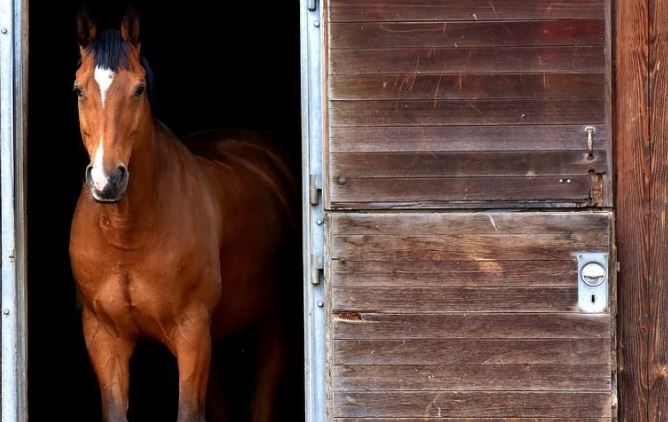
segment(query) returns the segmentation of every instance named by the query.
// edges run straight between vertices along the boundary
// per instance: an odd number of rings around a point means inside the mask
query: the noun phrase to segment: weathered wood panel
[[[602,46],[547,46],[545,47],[521,47],[441,48],[365,49],[346,49],[330,50],[329,71],[333,74],[360,74],[401,73],[416,75],[423,73],[438,74],[453,74],[544,73],[604,73],[607,68]]]
[[[610,353],[610,339],[592,338],[582,339],[469,339],[435,338],[436,339],[370,340],[337,340],[332,342],[332,364],[337,365],[509,365],[548,365],[583,366],[601,365],[600,356]]]
[[[571,418],[516,418],[475,418],[475,422],[574,422],[575,419]],[[399,419],[393,418],[338,418],[332,419],[338,422],[425,422],[425,417],[421,418],[403,418]],[[428,421],[461,422],[471,422],[471,418],[429,417]],[[584,422],[609,422],[611,418],[577,418],[577,421]]]
[[[418,2],[406,0],[336,0],[329,3],[330,18],[332,22],[393,21],[437,21],[441,20],[458,21],[489,21],[512,20],[555,19],[602,19],[604,15],[604,0],[564,0],[557,2],[550,0],[534,0],[529,2],[522,0],[495,0],[491,2],[487,0],[422,0]]]
[[[404,207],[433,208],[454,207],[458,205],[473,206],[475,202],[486,203],[493,202],[514,203],[534,201],[544,201],[534,205],[544,206],[544,202],[567,202],[575,206],[586,204],[590,197],[590,176],[564,175],[560,176],[503,176],[456,178],[394,178],[374,179],[334,178],[330,192],[332,205],[341,208],[392,207],[399,206]]]
[[[329,96],[330,100],[385,100],[408,99],[446,100],[461,99],[522,98],[604,98],[605,75],[599,73],[587,74],[581,73],[564,74],[532,74],[502,74],[474,75],[468,74],[450,75],[420,74],[341,75],[337,74],[331,75]]]
[[[570,417],[576,418],[585,417],[611,417],[611,398],[609,393],[597,392],[334,392],[332,396],[332,417],[467,417],[471,418],[486,417]]]
[[[330,152],[410,152],[431,151],[435,152],[462,151],[554,151],[558,150],[583,151],[583,145],[586,141],[585,125],[520,125],[452,126],[381,127],[330,127]],[[596,151],[605,149],[610,140],[607,127],[603,125],[597,127],[597,131],[593,139],[593,146]]]
[[[473,288],[449,287],[428,288],[364,287],[351,288],[347,287],[333,287],[332,292],[332,311],[413,313],[486,312],[534,312],[550,313],[577,312],[577,288],[572,286],[567,288],[553,287],[519,288],[504,287],[492,288],[483,287]]]
[[[650,77],[648,68],[649,58],[649,35],[650,7],[654,8],[657,2],[653,0],[629,0],[617,3],[616,16],[615,55],[616,69],[615,92],[616,165],[617,171],[616,197],[617,224],[616,233],[620,265],[619,282],[619,394],[620,420],[625,422],[650,421],[648,413],[649,387],[649,340],[648,331],[655,328],[650,324],[649,305],[650,297],[662,294],[649,286],[649,274],[652,263],[649,256],[651,212],[649,208],[651,179],[651,141],[649,129],[649,109]]]
[[[603,99],[537,99],[519,100],[476,100],[448,101],[444,100],[430,101],[413,100],[397,101],[332,101],[330,105],[330,123],[333,127],[340,126],[380,126],[465,125],[502,125],[513,124],[517,125],[554,123],[559,124],[593,124],[604,123]],[[583,145],[587,145],[584,138]]]
[[[533,313],[519,314],[501,314],[497,313],[483,314],[380,314],[357,312],[332,313],[332,338],[337,340],[350,339],[425,339],[429,338],[442,339],[463,338],[476,339],[497,338],[518,339],[529,338],[588,339],[593,338],[610,339],[611,335],[610,315],[606,315],[552,314]]]
[[[326,206],[341,209],[501,207],[577,207],[610,205],[610,138],[607,132],[610,111],[608,38],[609,22],[605,2],[531,2],[507,1],[484,2],[456,0],[446,2],[397,0],[352,2],[347,0],[330,0],[327,33],[328,129],[326,152],[406,152],[406,156],[326,155],[328,183],[324,190]],[[560,152],[587,153],[586,126],[595,126],[593,147],[600,165],[588,166],[586,162],[571,171]],[[439,153],[464,151],[489,152],[478,157],[443,159]],[[574,182],[570,187],[557,186],[536,177],[556,174]],[[507,156],[485,161],[500,151],[523,151],[524,157]],[[502,187],[478,176],[503,176]],[[331,184],[342,179],[350,181],[346,186]],[[380,177],[395,177],[386,181],[368,180]],[[410,155],[425,150],[434,155]],[[576,153],[566,161],[579,160]],[[537,151],[554,154],[540,156]]]
[[[329,233],[329,313],[332,323],[329,336],[330,411],[330,417],[352,418],[469,417],[570,417],[578,419],[610,416],[612,403],[612,320],[610,314],[584,315],[577,311],[577,251],[609,250],[611,214],[603,212],[567,213],[412,213],[333,213],[326,222]],[[585,408],[571,402],[545,404],[546,396],[535,396],[536,391],[548,394],[583,392],[584,397],[597,397]],[[441,407],[441,414],[425,410],[432,402]],[[435,394],[422,406],[422,395],[428,392]],[[476,397],[482,401],[476,405],[466,397]],[[522,405],[504,407],[516,401]]]
[[[609,364],[569,366],[561,364],[551,365],[517,365],[513,364],[495,365],[459,365],[446,366],[432,365],[333,365],[331,372],[333,390],[351,392],[360,391],[501,391],[505,390],[516,391],[574,391],[574,385],[579,390],[609,392],[611,387],[610,376],[611,367]]]
[[[566,45],[583,45],[587,46],[604,44],[604,19],[518,21],[502,22],[498,21],[465,23],[457,22],[418,23],[412,22],[386,23],[333,23],[330,27],[329,47],[335,49],[350,48],[389,48],[412,47],[462,47],[503,46]]]
[[[598,173],[605,172],[607,165],[607,155],[605,151],[596,151],[591,160],[585,151],[547,151],[535,152],[520,151],[516,152],[430,152],[420,153],[416,152],[404,153],[399,152],[367,153],[331,153],[331,160],[332,177],[371,178],[394,177],[475,176],[504,175],[541,175],[580,174],[592,171]]]
[[[517,214],[498,211],[499,212],[475,212],[454,214],[409,212],[399,213],[362,213],[352,214],[340,213],[334,214],[329,223],[332,233],[336,235],[353,235],[376,234],[391,235],[418,234],[435,235],[443,234],[452,235],[468,235],[483,234],[506,235],[513,234],[584,233],[599,236],[598,232],[609,233],[611,217],[610,212],[544,213],[531,213]],[[599,247],[607,247],[607,241],[603,240]],[[475,265],[486,265],[483,261]],[[550,256],[550,261],[557,259]]]
[[[648,414],[650,421],[664,421],[668,416],[668,222],[668,106],[666,102],[668,95],[668,72],[665,68],[668,57],[668,30],[665,25],[668,20],[668,5],[663,1],[651,1],[650,32],[649,36],[650,48],[649,74],[651,78],[649,135],[651,140],[650,190],[651,214],[649,221],[649,260],[651,267],[648,283],[649,288],[648,317],[649,325],[648,329],[649,339],[648,359],[649,363],[648,374],[649,379]]]

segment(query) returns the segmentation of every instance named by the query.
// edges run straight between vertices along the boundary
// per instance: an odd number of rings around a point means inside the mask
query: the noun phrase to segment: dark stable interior
[[[29,412],[31,421],[101,421],[99,388],[88,359],[81,328],[80,313],[68,255],[69,230],[73,212],[89,160],[82,145],[78,123],[76,98],[72,90],[79,54],[75,33],[75,16],[83,2],[41,1],[30,4],[30,39],[28,177]],[[157,95],[152,104],[158,118],[180,136],[204,129],[229,128],[248,128],[271,132],[287,146],[295,163],[300,162],[299,1],[219,2],[192,0],[184,3],[133,1],[142,18],[142,49],[154,72]],[[130,421],[176,421],[177,393],[176,362],[163,346],[143,342],[138,347],[131,363]],[[302,287],[298,275],[284,284],[293,300],[285,305],[291,316],[292,353],[287,376],[280,389],[278,421],[303,421]],[[253,372],[255,350],[249,333],[242,333],[226,343],[224,375],[231,387],[231,401],[239,405],[231,421],[248,420],[244,405],[255,380]],[[127,4],[113,1],[86,2],[99,28],[118,28]]]

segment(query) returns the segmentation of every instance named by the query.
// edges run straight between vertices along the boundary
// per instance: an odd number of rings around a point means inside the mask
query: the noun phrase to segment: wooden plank
[[[648,23],[650,19],[649,4],[656,2],[643,0],[617,1],[615,13],[615,91],[616,169],[617,179],[615,201],[617,213],[616,235],[618,248],[617,255],[620,262],[618,301],[620,319],[618,332],[619,346],[619,395],[620,421],[649,421],[648,408],[648,348],[650,323],[649,318],[649,296],[659,294],[648,286],[648,277],[650,265],[649,250],[651,213],[649,209],[651,180],[649,119],[648,40],[649,32]]]
[[[384,21],[437,21],[445,19],[452,21],[519,20],[524,19],[602,19],[604,15],[604,0],[564,0],[557,2],[550,0],[534,0],[529,2],[517,0],[496,0],[491,3],[487,0],[422,0],[418,2],[406,0],[336,0],[329,3],[329,13],[331,21],[337,22]]]
[[[429,234],[433,235],[442,234],[509,234],[590,232],[609,233],[613,214],[606,212],[547,212],[513,213],[500,212],[422,213],[418,212],[396,213],[331,213],[329,224],[331,233],[335,235],[392,234]]]
[[[573,175],[564,177],[549,176],[521,177],[517,176],[495,177],[441,178],[396,178],[374,179],[334,179],[330,193],[333,206],[345,206],[349,203],[366,203],[372,207],[408,206],[415,205],[427,207],[431,201],[441,205],[446,202],[453,207],[458,200],[469,203],[476,201],[484,202],[497,201],[514,202],[529,201],[564,202],[562,201],[585,202],[590,198],[589,177]],[[571,183],[565,182],[571,179]]]
[[[603,98],[605,86],[605,75],[597,73],[586,74],[582,73],[545,74],[504,74],[472,75],[468,74],[452,75],[418,74],[420,75],[394,74],[331,75],[329,82],[330,89],[329,100],[375,100],[420,99],[438,100],[500,98]]]
[[[611,369],[609,364],[571,366],[558,364],[554,365],[453,365],[443,366],[421,365],[366,365],[362,366],[336,365],[331,367],[332,391],[360,391],[475,391],[506,390],[537,391],[593,391],[610,392],[610,373]]]
[[[606,151],[596,151],[591,160],[585,151],[519,151],[517,152],[427,152],[421,153],[413,152],[403,153],[399,152],[371,153],[330,153],[330,173],[333,177],[366,178],[401,177],[461,177],[498,175],[539,176],[571,174],[605,173],[607,169]]]
[[[507,271],[478,271],[456,272],[426,273],[419,274],[411,273],[370,274],[342,273],[333,273],[331,279],[332,285],[338,287],[419,287],[436,288],[445,286],[452,287],[538,287],[542,286],[553,287],[572,287],[577,277],[577,264],[575,260],[571,262],[565,261],[558,261],[560,268],[542,268],[545,263],[553,263],[553,261],[542,261],[538,266],[535,261],[527,261],[521,270],[516,269],[509,265]],[[505,264],[523,261],[500,261]]]
[[[545,287],[533,288],[495,287],[444,287],[434,288],[418,287],[412,288],[400,287],[333,287],[331,303],[332,311],[361,312],[407,313],[491,312],[543,313],[556,313],[579,312],[577,305],[577,285],[570,287]]]
[[[332,397],[332,417],[440,417],[444,416],[455,417],[571,417],[577,418],[586,417],[611,417],[611,394],[596,392],[333,392]]]
[[[329,59],[329,74],[364,74],[397,73],[416,75],[424,73],[433,74],[487,74],[512,73],[605,73],[605,50],[598,46],[544,46],[540,47],[519,47],[441,48],[377,49],[358,49],[330,50]]]
[[[572,283],[572,273],[576,270],[575,257],[569,260],[556,260],[540,261],[540,265],[536,265],[536,261],[528,261],[514,260],[510,261],[490,260],[483,260],[467,261],[463,260],[447,261],[358,261],[339,258],[330,262],[332,274],[332,283],[343,286],[355,283],[362,285],[381,285],[388,284],[395,285],[403,280],[413,283],[428,285],[438,283],[438,277],[444,277],[448,284],[454,283],[461,285],[481,285],[493,283],[497,280],[503,280],[503,285],[526,285],[530,280],[534,283],[540,283],[539,279],[547,283],[558,285],[564,285]],[[383,280],[382,276],[392,279]]]
[[[380,152],[425,151],[487,151],[574,150],[581,151],[585,149],[586,140],[585,125],[514,125],[462,126],[455,125],[451,126],[387,127],[330,127],[329,147],[331,152]],[[594,140],[594,150],[603,150],[610,139],[606,125],[597,125]]]
[[[332,259],[344,258],[348,261],[379,261],[410,260],[421,261],[488,260],[569,260],[577,251],[598,250],[606,250],[609,240],[608,233],[588,232],[584,233],[512,234],[490,235],[406,235],[402,236],[386,235],[332,235],[331,255]]]
[[[475,419],[467,418],[433,417],[429,417],[428,421],[459,422],[471,422],[474,420],[477,422],[576,422],[610,422],[610,418],[579,418],[575,419],[571,418],[473,418]],[[425,418],[395,418],[334,418],[334,422],[425,422]]]
[[[435,125],[480,125],[513,124],[519,125],[552,123],[557,124],[590,124],[594,125],[604,123],[605,117],[604,101],[600,99],[517,99],[513,100],[442,100],[432,101],[414,100],[392,101],[330,101],[330,126],[412,126]]]
[[[459,338],[470,339],[489,339],[554,338],[563,339],[567,338],[588,339],[593,338],[610,339],[611,335],[610,315],[587,315],[571,313],[553,314],[529,313],[501,314],[497,313],[479,314],[424,314],[420,315],[402,314],[382,314],[347,312],[342,314],[332,313],[331,339],[341,340],[346,339],[391,339],[395,340],[414,339],[455,339]]]
[[[649,261],[651,266],[648,280],[649,294],[647,303],[649,324],[647,331],[649,335],[648,348],[648,415],[650,421],[664,421],[668,413],[668,222],[668,106],[665,101],[668,96],[668,72],[665,68],[665,61],[668,57],[668,30],[665,25],[668,20],[668,6],[665,1],[650,1],[651,8],[649,46],[650,63],[649,72],[650,78],[649,134],[651,141],[651,163],[650,170],[651,186],[650,190],[651,216],[649,220]]]
[[[565,366],[596,365],[606,362],[606,358],[611,352],[611,339],[455,339],[442,339],[363,340],[336,340],[331,342],[331,365],[444,365],[561,365]]]
[[[602,45],[605,39],[603,19],[571,19],[566,20],[515,21],[505,22],[399,22],[332,23],[329,27],[329,45],[331,49],[360,48],[444,47],[518,46],[553,45]]]

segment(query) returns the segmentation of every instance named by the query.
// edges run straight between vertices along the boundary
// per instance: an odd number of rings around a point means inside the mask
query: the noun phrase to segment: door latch
[[[578,309],[584,313],[603,313],[607,311],[608,307],[609,274],[608,269],[608,254],[601,252],[585,252],[577,254],[578,262]]]

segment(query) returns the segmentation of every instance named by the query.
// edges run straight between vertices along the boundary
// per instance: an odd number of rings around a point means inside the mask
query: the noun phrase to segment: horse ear
[[[130,6],[127,10],[122,20],[121,25],[121,32],[123,40],[130,43],[132,45],[138,49],[140,45],[139,39],[140,31],[140,21],[139,16],[135,9]]]
[[[82,50],[87,48],[95,41],[96,35],[96,25],[93,20],[88,13],[88,10],[83,6],[78,13],[76,18],[77,40],[79,45]]]

